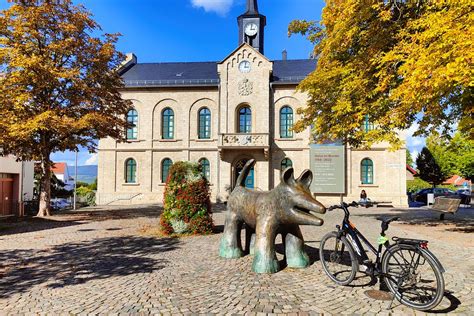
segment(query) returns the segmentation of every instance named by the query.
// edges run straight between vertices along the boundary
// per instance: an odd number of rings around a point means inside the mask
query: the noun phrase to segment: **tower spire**
[[[247,10],[245,14],[255,14],[255,15],[259,14],[258,9],[258,1],[256,0],[247,0]]]

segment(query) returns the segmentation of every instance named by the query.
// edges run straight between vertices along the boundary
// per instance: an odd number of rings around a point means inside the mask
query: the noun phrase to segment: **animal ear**
[[[309,188],[313,178],[313,175],[311,170],[305,169],[300,176],[296,181],[301,184],[308,188]]]
[[[294,169],[291,167],[289,167],[284,170],[281,175],[281,182],[284,183],[288,185],[294,184],[295,179],[294,178]]]

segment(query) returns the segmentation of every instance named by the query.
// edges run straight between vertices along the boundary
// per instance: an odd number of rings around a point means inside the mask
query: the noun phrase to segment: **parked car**
[[[461,204],[470,205],[471,201],[472,193],[469,189],[460,189],[456,191],[456,195],[457,194],[462,197],[460,198],[462,199]]]
[[[471,195],[471,191],[468,189],[460,189],[455,192],[458,194],[470,195],[469,196]]]
[[[60,198],[56,198],[58,199],[53,199],[51,202],[51,206],[53,209],[54,210],[61,210],[66,209],[71,207],[71,203],[66,199]]]
[[[453,191],[445,188],[427,188],[419,191],[413,196],[413,200],[417,202],[421,202],[425,204],[427,204],[427,195],[430,194],[434,194],[434,198],[441,196],[445,197],[460,198],[460,196]]]

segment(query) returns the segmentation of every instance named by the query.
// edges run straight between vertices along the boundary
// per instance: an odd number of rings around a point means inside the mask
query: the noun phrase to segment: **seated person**
[[[360,195],[360,199],[359,203],[365,205],[367,207],[372,206],[372,204],[370,200],[367,196],[367,194],[365,190],[362,190]]]

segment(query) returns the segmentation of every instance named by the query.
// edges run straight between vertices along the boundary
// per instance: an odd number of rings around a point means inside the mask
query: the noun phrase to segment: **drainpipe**
[[[23,202],[23,195],[24,189],[23,191],[24,177],[24,163],[25,162],[21,161],[21,177],[19,177],[20,179],[20,195],[19,208],[18,212],[20,217],[24,215]]]
[[[77,192],[77,172],[78,154],[78,150],[76,150],[75,153],[75,169],[74,186],[74,200],[73,209],[76,210],[76,206]]]

